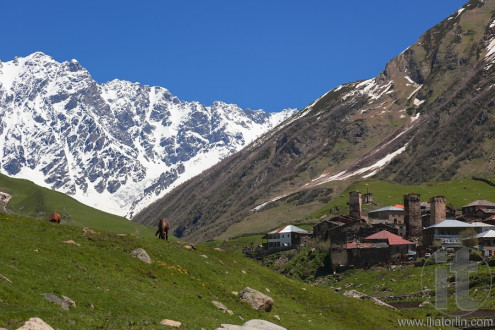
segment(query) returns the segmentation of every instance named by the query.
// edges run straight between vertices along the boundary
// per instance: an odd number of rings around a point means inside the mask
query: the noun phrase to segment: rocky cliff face
[[[132,216],[133,213],[164,194],[173,187],[197,174],[238,150],[295,112],[291,110],[270,114],[261,111],[243,110],[235,105],[216,102],[209,106],[194,102],[181,101],[166,89],[117,80],[102,84],[95,82],[89,73],[76,60],[60,63],[39,52],[24,58],[17,58],[8,62],[0,62],[0,171],[10,176],[29,179],[38,184],[72,195],[81,202],[115,214]]]
[[[495,1],[473,0],[422,36],[416,43],[390,61],[382,73],[373,79],[345,84],[327,93],[274,130],[264,135],[242,151],[226,159],[199,177],[184,184],[142,211],[135,220],[145,223],[160,214],[166,214],[175,219],[175,234],[196,240],[205,240],[217,237],[236,223],[241,222],[255,212],[262,212],[278,201],[294,202],[302,208],[306,202],[331,198],[325,184],[341,180],[354,180],[374,176],[402,182],[418,182],[437,179],[447,179],[455,176],[486,175],[495,171],[495,122],[493,88],[495,84],[495,69],[492,64],[495,60]]]

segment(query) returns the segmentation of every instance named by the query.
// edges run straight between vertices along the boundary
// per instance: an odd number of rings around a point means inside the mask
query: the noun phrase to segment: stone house
[[[387,206],[368,212],[368,216],[369,220],[374,222],[383,221],[387,223],[395,224],[396,225],[404,223],[404,208],[393,206]]]
[[[314,225],[312,230],[314,238],[320,241],[327,241],[330,237],[329,232],[335,228],[343,225],[348,223],[352,223],[357,220],[347,216],[337,216],[329,219],[325,219]]]
[[[490,210],[494,210],[495,208],[495,203],[485,200],[477,200],[473,202],[462,207],[462,213],[463,215],[470,214],[475,214],[477,210],[481,209]]]
[[[348,243],[346,248],[348,257],[348,264],[360,267],[364,267],[371,266],[375,264],[397,262],[402,260],[406,260],[407,256],[411,256],[416,254],[416,244],[401,237],[385,230],[381,231],[366,237],[360,242],[355,241]]]

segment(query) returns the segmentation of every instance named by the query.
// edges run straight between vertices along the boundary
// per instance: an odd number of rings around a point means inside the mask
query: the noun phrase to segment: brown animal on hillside
[[[170,226],[169,222],[167,218],[162,218],[161,220],[160,218],[158,225],[158,229],[154,236],[159,235],[159,239],[164,239],[168,240],[168,231],[170,227]]]
[[[60,223],[61,219],[61,215],[55,211],[54,211],[50,217],[49,220],[51,222]]]

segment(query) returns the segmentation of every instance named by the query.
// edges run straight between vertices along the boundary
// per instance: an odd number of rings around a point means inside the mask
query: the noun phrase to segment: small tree
[[[477,232],[474,228],[468,228],[466,229],[461,231],[460,234],[459,239],[462,245],[468,247],[473,247],[478,245],[478,238],[476,238]]]

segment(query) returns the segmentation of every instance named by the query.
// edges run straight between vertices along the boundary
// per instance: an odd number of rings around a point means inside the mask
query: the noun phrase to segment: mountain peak
[[[283,116],[277,119],[267,114],[263,121],[254,120],[242,112],[232,112],[237,106],[219,102],[215,104],[216,112],[212,114],[212,109],[197,102],[188,102],[180,100],[163,87],[153,87],[116,79],[103,84],[97,84],[76,59],[59,63],[40,51],[25,57],[2,63],[0,67],[0,172],[16,177],[29,179],[39,185],[51,188],[71,195],[80,201],[103,210],[120,215],[129,215],[155,200],[173,187],[197,174],[246,145],[272,127],[277,120],[284,120]]]

